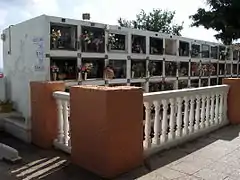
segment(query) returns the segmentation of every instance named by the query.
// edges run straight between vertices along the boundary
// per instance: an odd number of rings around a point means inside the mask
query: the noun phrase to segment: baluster
[[[206,108],[206,125],[205,123],[206,127],[209,127],[210,123],[209,121],[210,115],[210,96],[208,93],[206,99],[206,105],[207,103]]]
[[[222,123],[223,119],[223,109],[224,95],[222,91],[220,94],[220,98],[219,111],[219,122]]]
[[[182,98],[178,97],[177,100],[177,127],[176,136],[179,137],[182,135]]]
[[[70,127],[70,103],[71,102],[67,101],[67,105],[68,117],[69,128],[68,135],[69,139],[68,140],[68,146],[71,147],[71,140]]]
[[[188,134],[189,122],[188,123],[189,119],[189,112],[188,114],[189,106],[189,100],[188,96],[185,96],[184,99],[185,103],[184,101],[184,125],[183,134],[186,135]]]
[[[161,132],[162,130],[161,138],[161,142],[165,143],[163,142],[165,142],[167,137],[168,121],[167,114],[168,104],[167,100],[162,100],[163,108],[163,112],[162,125],[161,130],[162,128]]]
[[[175,101],[172,97],[170,100],[170,127],[169,138],[170,140],[174,139],[175,135],[175,116],[176,118],[175,113]]]
[[[150,148],[151,146],[151,139],[150,135],[151,131],[151,110],[150,108],[151,106],[149,102],[144,102],[145,110],[145,138],[144,145],[146,148]]]
[[[71,131],[69,126],[69,134],[68,147],[71,147]],[[69,121],[69,123],[70,123],[70,122]]]
[[[214,118],[215,116],[214,121],[217,125],[219,122],[219,94],[220,93],[216,92],[216,98],[215,111],[215,115]]]
[[[205,124],[204,125],[205,121],[205,115],[206,109],[205,108],[206,100],[206,96],[204,95],[202,95],[202,99],[201,114],[201,119],[200,128],[203,129]]]
[[[158,101],[154,101],[153,103],[155,108],[155,112],[154,125],[154,134],[153,143],[157,145],[160,144],[160,114],[159,116],[160,110],[160,103]]]
[[[58,141],[59,143],[63,143],[63,136],[64,138],[63,129],[63,108],[62,101],[58,99],[57,101],[58,111]]]
[[[198,95],[196,95],[196,107],[195,114],[196,112],[195,117],[195,130],[199,130],[199,126],[200,114],[200,96]]]
[[[228,91],[225,91],[224,94],[224,101],[223,105],[224,103],[224,109],[223,107],[224,116],[223,114],[224,121],[228,121],[227,112],[228,109],[227,102]]]
[[[189,131],[191,134],[193,132],[193,128],[194,116],[194,98],[195,97],[191,96],[190,101],[190,111],[189,118],[190,122],[189,126],[190,124]]]
[[[70,117],[70,104],[68,100],[67,102],[67,106],[68,118]]]
[[[64,100],[63,103],[63,126],[64,140],[64,144],[67,145],[68,145],[69,137],[69,129],[68,114],[68,101]]]
[[[214,94],[211,94],[211,103],[210,116],[210,125],[213,125],[214,121],[214,98],[215,98]]]

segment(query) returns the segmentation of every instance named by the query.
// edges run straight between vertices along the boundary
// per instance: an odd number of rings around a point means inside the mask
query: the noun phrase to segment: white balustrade
[[[144,146],[146,155],[148,155],[163,149],[171,147],[205,134],[217,129],[227,124],[228,123],[227,116],[227,94],[229,89],[228,85],[219,85],[217,86],[213,86],[197,88],[177,90],[148,93],[144,93],[144,101],[143,103],[145,107],[144,134]]]
[[[227,116],[227,97],[229,86],[227,85],[221,85],[217,86],[213,86],[178,90],[148,93],[144,93],[143,97],[144,101],[143,104],[145,108],[144,131],[144,136],[143,147],[144,145],[146,155],[148,155],[163,149],[171,147],[205,134],[221,127],[228,123]],[[70,97],[69,93],[57,91],[53,93],[53,97],[55,98],[58,112],[58,135],[54,142],[54,146],[68,153],[71,153],[70,135],[69,126],[69,101]]]
[[[53,96],[56,100],[58,115],[58,135],[55,140],[54,142],[54,146],[57,148],[69,153],[71,152],[70,134],[69,127],[69,105],[69,101],[70,97],[69,93],[60,91],[57,91],[53,93]]]

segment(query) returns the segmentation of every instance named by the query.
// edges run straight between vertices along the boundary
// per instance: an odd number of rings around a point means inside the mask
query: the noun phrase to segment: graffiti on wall
[[[33,38],[33,43],[36,48],[35,53],[36,53],[36,57],[37,61],[34,67],[35,69],[35,71],[44,71],[44,41],[42,37],[37,37]]]

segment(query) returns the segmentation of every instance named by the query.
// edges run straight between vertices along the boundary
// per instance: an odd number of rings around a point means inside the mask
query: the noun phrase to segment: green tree
[[[228,45],[232,44],[233,40],[236,40],[240,38],[240,18],[239,20],[240,14],[240,0],[206,0],[207,6],[208,4],[207,10],[203,8],[199,8],[195,14],[190,16],[190,17],[193,21],[194,22],[190,25],[193,27],[193,26],[197,27],[202,26],[206,28],[207,29],[213,29],[219,33],[215,34],[216,39],[220,39],[224,44]]]
[[[183,23],[180,25],[172,23],[175,15],[175,11],[170,11],[158,9],[153,9],[153,11],[147,14],[144,10],[140,10],[142,11],[140,13],[136,15],[136,20],[128,20],[120,18],[118,21],[118,22],[121,27],[136,28],[134,29],[147,30],[157,32],[166,33],[181,36],[181,32],[183,28]]]

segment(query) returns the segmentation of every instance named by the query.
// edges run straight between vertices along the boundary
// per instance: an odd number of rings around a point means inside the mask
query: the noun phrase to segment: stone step
[[[6,113],[0,113],[0,130],[3,130],[4,128],[4,119],[10,117],[22,117],[22,114],[18,112],[12,111],[14,112]]]
[[[30,128],[26,126],[25,119],[21,116],[13,116],[15,115],[8,117],[4,118],[4,128],[5,132],[6,132],[19,139],[25,142],[30,143],[31,141],[31,130]]]

